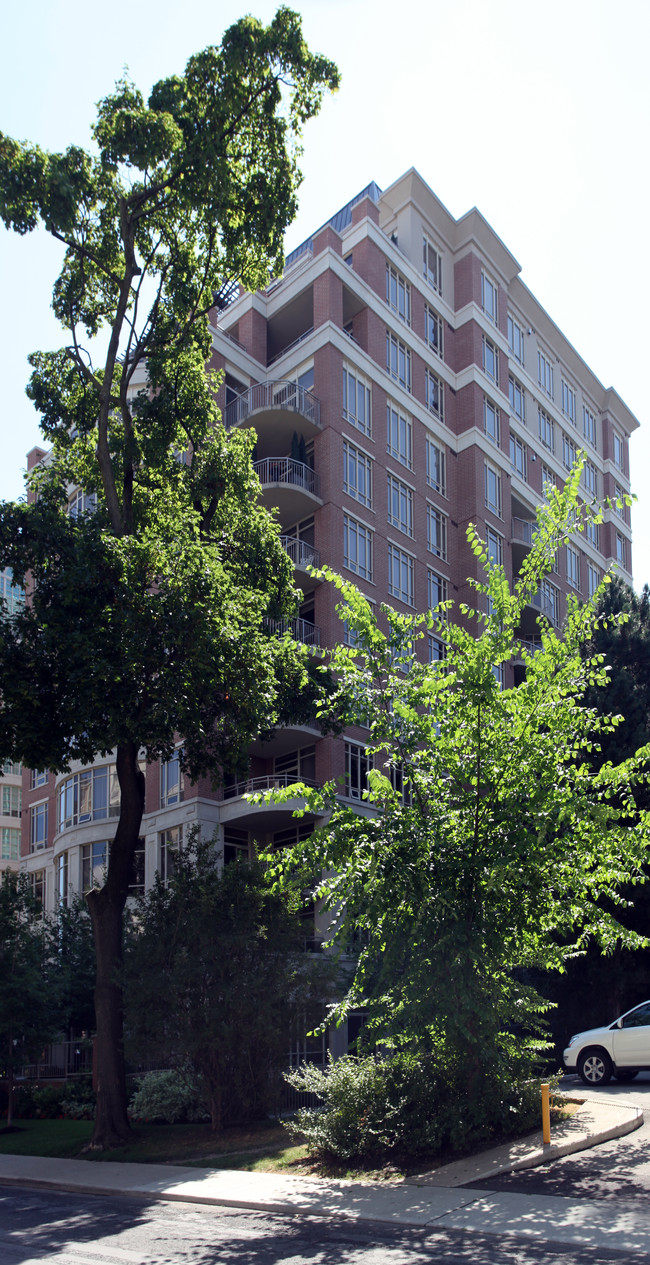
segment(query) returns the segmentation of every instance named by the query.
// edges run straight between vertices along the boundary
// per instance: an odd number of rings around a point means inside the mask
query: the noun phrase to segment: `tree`
[[[176,857],[174,874],[167,888],[159,879],[139,904],[126,955],[126,1020],[129,1046],[136,1052],[197,1076],[216,1131],[225,1123],[258,1118],[274,1106],[279,1073],[286,1065],[293,1027],[302,1019],[306,1025],[317,1002],[320,1020],[328,975],[326,967],[303,952],[301,918],[280,895],[271,892],[259,862],[236,861],[219,868],[214,844],[195,840]]]
[[[122,805],[104,886],[87,898],[95,935],[98,1104],[93,1146],[111,1146],[128,1136],[120,985],[122,920],[143,808],[144,782],[138,757],[168,759],[178,734],[184,737],[184,766],[191,777],[239,766],[252,735],[282,722],[292,699],[307,694],[306,660],[297,647],[268,635],[265,622],[294,612],[292,573],[272,520],[258,506],[259,485],[251,466],[252,436],[219,426],[214,395],[218,380],[206,367],[211,351],[208,317],[237,283],[256,289],[281,267],[283,232],[296,210],[300,127],[318,110],[325,88],[337,87],[337,69],[303,43],[298,15],[282,7],[268,28],[248,17],[228,29],[221,43],[190,58],[184,74],[156,83],[147,102],[126,78],[99,104],[91,152],[73,146],[58,155],[0,136],[0,213],[6,226],[24,234],[41,225],[64,247],[64,265],[54,287],[53,308],[67,335],[65,348],[32,354],[29,389],[52,452],[31,481],[36,503],[4,505],[0,512],[0,561],[13,567],[18,582],[30,576],[31,598],[21,613],[0,623],[2,754],[57,771],[115,750]],[[86,512],[68,512],[70,488],[81,489]]]
[[[287,857],[269,858],[277,875],[304,885],[310,876],[320,876],[317,892],[331,912],[333,941],[343,944],[355,938],[359,956],[353,985],[335,1015],[363,1005],[369,1011],[369,1032],[384,1042],[443,1052],[464,1066],[467,1088],[476,1090],[500,1067],[534,1048],[529,1039],[546,1004],[527,981],[526,968],[563,969],[564,961],[594,937],[607,952],[618,941],[639,943],[615,918],[621,884],[642,879],[648,839],[648,814],[635,810],[634,789],[648,778],[648,748],[616,766],[606,763],[596,771],[589,761],[590,752],[615,728],[615,721],[585,705],[586,691],[607,681],[602,657],[580,655],[598,620],[592,604],[571,600],[561,633],[541,619],[541,649],[533,654],[520,639],[521,615],[551,567],[558,545],[583,528],[590,512],[578,500],[579,465],[561,493],[554,490],[549,507],[540,508],[532,547],[511,592],[504,572],[471,526],[467,538],[485,573],[485,582],[475,582],[476,608],[461,605],[453,623],[448,602],[429,615],[410,617],[384,606],[380,623],[367,600],[350,584],[326,571],[343,595],[339,610],[352,632],[350,645],[339,646],[332,657],[339,690],[331,706],[368,730],[367,814],[361,815],[335,801],[333,786],[323,794],[301,787],[311,813],[331,809],[330,821]],[[516,688],[501,689],[500,671],[516,657],[524,660],[526,676]],[[422,663],[422,640],[432,632],[446,644],[443,662]]]
[[[0,1065],[6,1069],[8,1084],[7,1128],[11,1128],[13,1119],[13,1088],[16,1068],[37,1055],[41,1047],[56,1035],[60,1026],[60,995],[56,956],[56,946],[51,934],[51,929],[33,892],[27,876],[7,870],[0,878]]]

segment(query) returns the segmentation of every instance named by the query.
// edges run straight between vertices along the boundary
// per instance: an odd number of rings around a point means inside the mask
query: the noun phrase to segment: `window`
[[[508,347],[513,357],[519,364],[524,365],[524,332],[521,326],[509,315],[507,319]]]
[[[181,848],[183,839],[182,826],[174,826],[158,834],[158,868],[163,884],[167,885],[173,877],[176,866],[176,859]]]
[[[48,770],[30,770],[30,789],[35,789],[48,784]]]
[[[618,532],[616,534],[616,560],[619,565],[626,567],[627,563],[626,561],[627,557],[626,542],[625,538]]]
[[[542,480],[542,493],[545,499],[549,499],[553,489],[557,486],[555,473],[549,468],[543,464],[541,468]]]
[[[91,514],[96,511],[97,503],[97,498],[95,493],[86,493],[77,488],[70,498],[68,504],[68,515],[72,518],[77,518],[84,514]]]
[[[483,369],[487,376],[497,385],[499,380],[498,365],[498,352],[496,347],[490,340],[483,336],[482,344],[483,350]]]
[[[57,903],[62,906],[67,907],[69,903],[70,891],[69,893],[68,864],[68,852],[65,851],[55,858],[55,898]]]
[[[554,423],[551,417],[543,410],[538,408],[539,438],[543,445],[554,452]]]
[[[425,341],[431,350],[442,359],[443,357],[443,323],[442,319],[429,305],[425,304],[424,315]]]
[[[0,834],[0,857],[4,860],[18,860],[19,855],[21,832],[19,828],[7,827],[2,827]]]
[[[600,574],[598,568],[589,563],[587,567],[588,591],[588,595],[590,598],[594,596],[600,582]]]
[[[554,394],[553,385],[553,368],[549,359],[540,351],[538,351],[538,382],[543,391],[552,399]]]
[[[104,883],[106,870],[108,863],[108,856],[109,846],[108,841],[104,840],[82,846],[82,889],[84,893],[95,887],[102,887]]]
[[[501,536],[488,525],[486,535],[486,541],[488,557],[493,564],[500,566],[503,564],[503,541]]]
[[[37,901],[39,905],[43,908],[45,903],[46,881],[45,876],[45,871],[42,869],[28,873],[28,879],[31,886],[32,894],[33,898]]]
[[[13,583],[13,572],[11,568],[5,568],[3,572],[0,572],[0,601],[4,600],[7,614],[12,615],[16,613],[23,607],[25,595],[23,589]]]
[[[498,320],[498,308],[497,287],[495,283],[483,272],[481,276],[481,302],[483,311],[489,320],[497,326]]]
[[[345,645],[352,647],[357,647],[360,643],[360,636],[356,631],[350,627],[349,621],[345,620],[343,623],[343,640]]]
[[[170,760],[166,762],[161,762],[160,769],[160,804],[161,808],[167,807],[183,801],[184,777],[181,765],[182,751],[177,749]]]
[[[429,486],[441,495],[446,497],[446,450],[427,437],[426,444],[426,480]]]
[[[537,599],[535,603],[554,626],[557,626],[559,622],[559,592],[555,585],[545,579],[542,582],[537,595]]]
[[[431,505],[427,505],[427,549],[443,560],[447,558],[447,531],[446,516]]]
[[[495,405],[486,397],[484,397],[483,411],[484,421],[484,431],[488,438],[498,446],[500,441],[499,411]]]
[[[563,464],[568,471],[572,469],[576,459],[576,446],[574,441],[563,432],[562,438],[563,458]]]
[[[345,741],[345,792],[348,797],[361,800],[364,792],[368,789],[367,780],[367,773],[372,767],[372,756],[368,754],[365,748],[359,744]]]
[[[48,825],[48,804],[46,802],[33,806],[30,811],[30,851],[40,850],[47,847]]]
[[[510,437],[510,460],[512,471],[518,475],[522,480],[526,481],[526,448],[518,438],[511,434]]]
[[[425,369],[425,402],[428,409],[433,413],[442,421],[444,420],[444,385],[441,379],[429,370]]]
[[[585,538],[594,548],[599,549],[599,531],[598,524],[587,518],[585,522]]]
[[[248,832],[228,826],[224,827],[223,842],[223,858],[224,864],[228,864],[239,859],[246,861],[249,859],[249,845]]]
[[[372,504],[372,459],[346,440],[343,442],[343,491],[369,509]]]
[[[430,611],[435,611],[439,604],[448,600],[448,583],[446,578],[429,569],[428,572],[428,607]],[[444,617],[443,611],[439,613]]]
[[[405,280],[391,265],[387,264],[386,269],[386,301],[391,309],[409,326],[411,322],[410,299],[410,286]]]
[[[612,433],[613,459],[614,463],[619,469],[623,470],[624,452],[624,444],[620,435],[615,430]]]
[[[344,565],[362,578],[371,581],[373,576],[372,543],[372,533],[371,529],[344,513]]]
[[[407,391],[411,392],[411,354],[409,349],[389,331],[386,331],[386,368],[391,377],[401,385]]]
[[[626,494],[621,486],[617,484],[614,485],[613,507],[617,516],[624,520],[626,519],[625,506],[625,502],[624,498]]]
[[[583,430],[584,436],[588,443],[596,448],[596,421],[595,416],[587,406],[583,406]]]
[[[59,831],[86,822],[118,816],[120,807],[120,789],[115,765],[110,765],[92,769],[71,776],[59,785],[57,792],[58,807],[57,816],[57,827]]]
[[[575,589],[580,589],[580,557],[578,551],[570,545],[567,545],[567,582]]]
[[[410,469],[412,468],[412,421],[402,414],[395,405],[388,401],[387,406],[387,452],[399,462]]]
[[[411,537],[413,536],[413,491],[390,473],[387,473],[388,522],[394,527]]]
[[[388,548],[388,590],[390,595],[410,606],[414,606],[414,569],[413,558],[401,549],[389,543]]]
[[[423,272],[426,279],[438,293],[442,294],[442,259],[440,254],[426,237],[423,240]]]
[[[20,776],[22,772],[22,764],[19,762],[14,762],[10,760],[7,760],[3,762],[2,771],[4,775],[9,775]]]
[[[2,785],[2,799],[1,803],[2,815],[19,818],[21,814],[22,804],[22,793],[21,788],[7,785]]]
[[[585,461],[582,473],[582,482],[587,492],[594,498],[597,496],[597,488],[598,484],[596,467],[591,461]]]
[[[484,466],[485,482],[485,504],[487,509],[499,516],[501,513],[501,480],[499,471],[487,461]]]
[[[511,374],[509,377],[509,400],[511,409],[514,415],[518,418],[520,422],[525,423],[525,395],[524,388]]]
[[[371,437],[371,395],[370,386],[354,371],[343,365],[343,417],[365,435]]]
[[[274,758],[274,773],[283,775],[287,786],[292,781],[304,781],[311,784],[315,784],[316,770],[316,749],[314,744],[307,747],[294,749]]]
[[[445,644],[440,638],[433,635],[428,635],[428,661],[430,664],[443,662],[446,656],[446,649]]]
[[[575,426],[576,424],[576,393],[565,380],[562,380],[561,386],[562,402],[562,411],[565,417]]]

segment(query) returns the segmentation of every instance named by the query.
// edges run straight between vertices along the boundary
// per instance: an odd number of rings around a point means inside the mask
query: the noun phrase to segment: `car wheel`
[[[613,1071],[611,1059],[605,1050],[593,1049],[584,1052],[580,1055],[577,1066],[579,1076],[586,1085],[593,1086],[606,1084],[610,1079]]]
[[[621,1082],[628,1082],[633,1080],[638,1074],[638,1069],[630,1068],[625,1069],[619,1069],[614,1072],[614,1075],[617,1080]]]

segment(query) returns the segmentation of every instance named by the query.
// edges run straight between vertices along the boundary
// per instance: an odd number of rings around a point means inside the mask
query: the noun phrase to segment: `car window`
[[[650,1003],[646,1003],[623,1017],[622,1024],[622,1028],[629,1028],[650,1025]]]

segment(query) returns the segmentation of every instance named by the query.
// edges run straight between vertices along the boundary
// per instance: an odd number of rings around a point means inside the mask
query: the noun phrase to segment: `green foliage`
[[[540,1118],[540,1081],[522,1077],[520,1068],[506,1062],[494,1067],[483,1066],[480,1078],[468,1093],[466,1070],[459,1059],[449,1058],[441,1047],[427,1054],[399,1051],[386,1056],[345,1057],[321,1069],[309,1064],[284,1076],[298,1090],[318,1095],[323,1106],[301,1109],[285,1125],[294,1136],[304,1135],[313,1152],[329,1159],[371,1161],[386,1158],[433,1156],[442,1152],[461,1151],[495,1136],[513,1134],[533,1128]]]
[[[41,1046],[56,1034],[60,1021],[60,981],[57,969],[57,947],[48,922],[43,915],[40,903],[33,895],[29,877],[6,870],[0,878],[0,1066],[11,1072],[38,1052]]]
[[[362,816],[336,801],[334,785],[321,792],[302,787],[310,812],[332,811],[328,823],[287,856],[268,858],[278,878],[305,887],[310,879],[332,916],[331,940],[359,946],[355,979],[333,1016],[366,1006],[371,1037],[428,1052],[442,1042],[449,1061],[460,1060],[468,1087],[481,1079],[480,1051],[493,1067],[510,1066],[518,1050],[535,1057],[540,1016],[548,1005],[530,984],[532,968],[563,970],[564,961],[594,939],[606,951],[643,942],[616,918],[622,884],[642,881],[648,838],[648,818],[636,809],[633,790],[648,779],[647,749],[617,766],[607,763],[595,770],[589,757],[617,722],[585,704],[586,690],[604,685],[607,678],[601,658],[581,655],[597,618],[592,605],[571,601],[561,633],[541,619],[542,648],[534,655],[521,644],[520,621],[562,542],[581,529],[590,512],[578,499],[580,467],[540,513],[532,548],[511,593],[504,573],[471,526],[467,538],[487,577],[475,583],[476,607],[460,606],[456,623],[445,610],[410,618],[384,606],[378,619],[367,600],[347,582],[325,571],[342,593],[341,614],[355,634],[355,645],[338,647],[332,658],[339,689],[331,705],[346,723],[365,724],[376,767],[365,796],[367,813]],[[525,662],[525,677],[516,688],[502,690],[494,673],[517,657]],[[444,663],[423,663],[423,639],[432,631],[446,643]]]
[[[79,1077],[67,1082],[64,1088],[61,1100],[61,1108],[63,1116],[67,1119],[86,1120],[94,1118],[96,1106],[96,1095],[92,1085],[91,1077]]]
[[[139,905],[126,955],[127,1036],[130,1049],[145,1058],[160,1058],[183,1072],[190,1067],[199,1081],[202,1101],[207,1103],[214,1128],[263,1116],[273,1107],[278,1088],[279,1070],[286,1065],[292,1029],[302,1015],[306,1024],[327,983],[322,962],[313,962],[302,950],[302,928],[298,914],[290,911],[283,896],[271,894],[261,865],[236,861],[220,868],[214,845],[194,840],[178,857],[174,875],[167,889],[159,880]]]
[[[209,1120],[210,1116],[196,1078],[190,1074],[183,1074],[178,1071],[159,1071],[146,1074],[140,1081],[138,1088],[130,1100],[129,1111],[132,1117],[146,1122],[177,1123],[191,1123]]]

